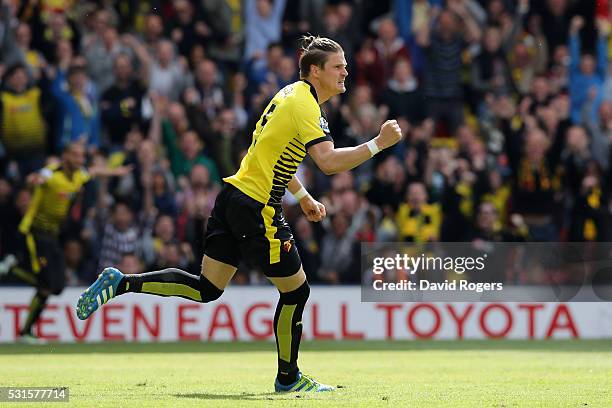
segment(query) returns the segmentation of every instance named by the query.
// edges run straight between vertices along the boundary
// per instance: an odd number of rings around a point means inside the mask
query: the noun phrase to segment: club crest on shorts
[[[290,240],[286,240],[288,241],[284,241],[282,244],[283,251],[287,252],[287,253],[291,250],[292,244]]]

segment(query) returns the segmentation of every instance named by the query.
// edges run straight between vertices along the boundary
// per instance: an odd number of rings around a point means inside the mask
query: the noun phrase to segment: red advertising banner
[[[411,303],[361,303],[359,287],[314,287],[304,313],[304,336],[308,339],[444,339],[479,339],[496,338],[519,339],[595,338],[612,338],[612,307],[607,303]],[[273,340],[273,319],[278,293],[271,287],[239,288],[230,287],[219,301],[205,305],[181,299],[129,294],[113,300],[86,321],[79,321],[73,309],[82,288],[66,289],[61,296],[52,298],[35,329],[37,335],[48,340],[66,342],[131,341],[139,342],[192,340],[211,341],[244,340]],[[0,342],[13,342],[26,317],[28,304],[33,291],[25,288],[2,288],[0,292]]]

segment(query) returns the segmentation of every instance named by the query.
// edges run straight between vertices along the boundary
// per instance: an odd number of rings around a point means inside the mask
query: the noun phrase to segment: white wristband
[[[297,193],[292,193],[294,197],[298,202],[302,200],[301,199],[305,197],[310,194],[306,190],[302,185],[301,189],[296,192]]]
[[[373,138],[372,140],[368,141],[366,144],[372,156],[376,155],[380,150],[380,149]]]

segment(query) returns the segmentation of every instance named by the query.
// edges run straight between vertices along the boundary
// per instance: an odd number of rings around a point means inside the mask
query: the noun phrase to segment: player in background
[[[283,216],[281,203],[286,187],[295,196],[309,221],[318,222],[326,216],[325,207],[309,195],[295,175],[298,166],[308,153],[320,169],[328,175],[350,170],[366,161],[380,151],[397,143],[401,138],[401,129],[395,120],[385,121],[376,137],[368,142],[355,147],[335,148],[320,106],[333,96],[345,92],[345,80],[348,74],[343,50],[335,41],[325,38],[310,36],[304,38],[300,60],[300,80],[281,89],[269,103],[253,131],[252,143],[236,174],[226,178],[223,189],[218,196],[207,227],[201,276],[195,276],[175,268],[135,275],[124,275],[116,268],[106,268],[94,283],[77,300],[77,314],[80,319],[86,319],[96,310],[113,297],[126,293],[146,293],[161,296],[176,296],[204,303],[218,299],[234,274],[241,258],[260,269],[279,291],[280,295],[274,319],[274,327],[278,356],[278,368],[275,384],[276,392],[299,391],[332,391],[333,387],[322,384],[300,372],[297,362],[302,330],[302,315],[310,290],[290,229]]]
[[[72,202],[85,183],[95,176],[122,176],[130,171],[130,167],[121,167],[112,169],[97,167],[85,170],[85,146],[79,142],[72,142],[64,148],[60,163],[49,165],[28,177],[29,184],[35,185],[32,200],[19,226],[18,249],[15,254],[8,254],[0,264],[0,276],[10,273],[38,289],[33,297],[25,323],[19,333],[22,341],[28,343],[37,343],[38,339],[32,334],[32,329],[43,311],[49,295],[59,295],[65,286],[65,270],[62,251],[59,237],[62,226],[67,218]]]

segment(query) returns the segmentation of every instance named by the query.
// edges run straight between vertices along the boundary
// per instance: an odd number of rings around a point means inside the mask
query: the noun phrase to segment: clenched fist
[[[326,217],[326,209],[324,205],[313,198],[309,195],[308,195],[299,201],[300,206],[308,221],[313,222],[318,222],[322,220]]]
[[[376,142],[379,148],[382,150],[394,145],[400,141],[402,137],[402,132],[400,126],[396,120],[387,120],[381,127],[380,133],[375,139]]]

